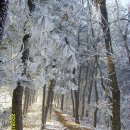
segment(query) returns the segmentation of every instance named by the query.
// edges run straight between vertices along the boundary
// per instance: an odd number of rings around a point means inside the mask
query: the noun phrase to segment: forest
[[[0,0],[0,130],[130,130],[130,5],[129,0]]]

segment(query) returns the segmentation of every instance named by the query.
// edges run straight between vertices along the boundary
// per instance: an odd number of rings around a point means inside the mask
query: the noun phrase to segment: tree
[[[45,94],[46,89],[45,91],[46,87],[46,84],[43,88],[43,94],[42,109],[42,126],[41,130],[44,130],[45,128],[46,123],[49,110],[49,108],[51,112],[51,108],[53,100],[54,95],[53,90],[53,89],[55,85],[55,80],[52,79],[49,83],[48,87],[48,91],[46,99],[46,105],[45,102],[45,96],[46,92]]]
[[[4,30],[4,28],[7,16],[7,12],[8,8],[9,0],[1,0],[0,3],[0,44],[1,44]]]
[[[112,116],[113,114],[112,121],[112,130],[119,130],[121,129],[120,112],[120,92],[117,79],[116,74],[115,65],[112,58],[113,52],[112,44],[111,40],[110,31],[108,24],[108,19],[106,5],[106,0],[100,0],[102,1],[98,1],[99,7],[100,5],[101,18],[103,34],[104,34],[105,45],[107,53],[108,70],[110,81],[111,79],[110,83],[112,91]]]
[[[23,89],[23,85],[22,87],[20,83],[18,80],[16,88],[13,93],[12,104],[12,115],[16,116],[15,117],[15,122],[14,120],[15,128],[17,130],[23,130],[23,127],[22,118],[23,120],[22,115],[22,103]],[[14,127],[12,124],[12,129],[14,129]]]
[[[15,120],[16,128],[14,129],[19,130],[23,130],[23,125],[22,110],[22,102],[23,90],[23,86],[21,86],[21,81],[17,81],[17,86],[14,90],[13,92],[12,107],[12,114],[15,115]],[[29,50],[28,39],[29,41],[30,34],[26,34],[26,32],[24,36],[23,39],[24,51],[23,51],[21,59],[22,59],[23,67],[24,65],[23,70],[24,71],[20,74],[23,76],[27,76],[27,61],[29,57]],[[34,6],[34,1],[29,1],[28,4],[31,14],[33,10],[34,12],[34,8],[31,7]],[[13,130],[13,125],[12,128]],[[26,31],[26,29],[24,30]]]

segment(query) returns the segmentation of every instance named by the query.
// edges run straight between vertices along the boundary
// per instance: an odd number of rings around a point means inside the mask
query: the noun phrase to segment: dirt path
[[[35,103],[31,105],[33,106],[29,107],[29,111],[26,117],[26,118],[23,119],[24,127],[24,129],[22,130],[40,130],[41,126],[41,116],[42,118],[41,113],[42,115],[41,110],[42,103],[40,95],[37,99],[38,99],[36,103]],[[1,123],[3,119],[4,118],[9,120],[10,118],[10,113],[7,115],[3,115],[3,111],[8,108],[11,107],[11,103],[12,97],[11,99],[10,90],[9,92],[8,88],[1,87],[0,90],[1,93],[0,98],[0,130],[11,130],[10,125],[9,123],[9,126],[5,125],[7,126],[2,126],[2,123]],[[52,119],[47,121],[46,130],[63,130],[66,128],[58,121],[57,120],[56,116],[53,112],[52,117]],[[9,116],[7,117],[5,116]],[[10,124],[10,121],[9,122]]]
[[[61,111],[57,110],[55,110],[55,112],[57,116],[59,121],[66,127],[70,130],[94,130],[90,128],[87,128],[83,126],[80,124],[75,123],[71,118],[69,115],[65,114]]]
[[[29,109],[29,113],[28,113],[26,118],[24,120],[24,130],[40,130],[41,126],[41,113],[42,115],[41,110],[41,105],[38,103],[36,103],[32,105]],[[51,118],[52,119],[47,121],[46,130],[65,130],[65,126],[64,128],[63,125],[58,121],[57,120],[56,115],[53,113],[51,117]]]

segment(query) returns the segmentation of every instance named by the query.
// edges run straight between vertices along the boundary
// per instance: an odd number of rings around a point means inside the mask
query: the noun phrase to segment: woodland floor
[[[29,114],[28,112],[27,116],[24,121],[24,130],[40,130],[41,124],[41,104],[40,106],[38,102],[34,104],[29,108]],[[48,119],[47,121],[46,130],[63,130],[66,128],[58,121],[57,120],[57,119],[54,113],[52,113],[51,119]]]
[[[38,99],[36,103],[35,103],[31,105],[33,106],[29,107],[29,111],[26,117],[23,121],[24,125],[24,130],[40,130],[41,124],[41,100],[39,96]],[[1,95],[0,96],[0,108],[1,112],[6,109],[7,108],[11,107],[11,94],[7,88],[6,89],[4,88],[0,88]],[[57,122],[57,118],[53,111],[51,118],[51,120],[49,116],[49,119],[47,121],[46,130],[64,130],[65,128],[58,120]],[[11,128],[7,126],[4,127],[0,125],[0,130],[10,130]],[[0,120],[2,120],[1,118],[3,117],[0,117]],[[3,113],[0,113],[0,114],[1,115]]]
[[[25,117],[23,121],[24,125],[24,129],[22,130],[40,130],[41,126],[41,108],[42,110],[41,105],[42,107],[41,101],[41,97],[40,95],[37,99],[37,102],[31,105],[33,106],[29,107],[29,110],[27,115],[26,118]],[[11,107],[11,92],[6,88],[7,89],[0,88],[1,95],[0,96],[0,112],[1,112],[6,109],[10,107]],[[51,117],[51,118],[50,120],[50,115],[47,121],[46,130],[69,130],[61,124],[57,119],[56,115],[53,110]],[[81,120],[81,124],[85,126],[86,126],[87,124],[88,128],[92,128],[94,130],[94,129],[86,119],[85,120]],[[99,125],[95,130],[110,130],[106,128],[102,125]],[[0,130],[9,130],[12,128],[8,127],[2,127],[0,124]],[[10,117],[11,116],[7,117],[9,119]],[[0,120],[1,122],[1,118],[0,116]],[[68,119],[71,120],[71,118]],[[72,120],[73,122],[73,119]]]

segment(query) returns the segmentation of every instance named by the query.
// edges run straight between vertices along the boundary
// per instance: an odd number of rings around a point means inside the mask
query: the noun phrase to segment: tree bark
[[[43,120],[43,124],[42,125],[43,125],[43,129],[42,130],[45,128],[45,125],[46,125],[46,120],[47,120],[48,112],[49,111],[49,108],[51,109],[52,103],[53,102],[53,96],[54,96],[53,88],[55,86],[55,80],[54,79],[50,80],[49,88],[48,88],[48,94],[47,94],[46,104],[45,104],[44,111],[45,113],[42,114],[42,116],[44,115],[44,117],[43,117],[44,119],[42,119]],[[45,93],[44,94],[45,94]],[[43,95],[44,96],[44,95]],[[43,97],[44,98],[44,97]],[[44,103],[44,102],[43,103]]]
[[[97,106],[98,104],[99,96],[98,95],[97,82],[97,65],[96,67],[95,70],[96,68],[95,73],[95,84],[94,82],[95,86],[95,99]],[[97,123],[97,117],[98,107],[96,107],[94,113],[94,126],[96,129]],[[97,56],[96,55],[96,57],[97,57]]]
[[[78,82],[78,89],[76,90],[74,90],[75,104],[75,123],[76,123],[80,124],[79,119],[79,97],[80,89],[81,75],[81,68],[82,70],[81,65],[79,69]]]
[[[24,118],[25,117],[27,113],[29,104],[29,88],[27,86],[25,89],[25,97],[24,102],[23,113]]]
[[[75,123],[80,124],[79,119],[79,91],[77,90],[74,91],[75,99]]]
[[[13,93],[12,106],[12,116],[13,114],[15,118],[14,125],[15,123],[15,127],[13,125],[12,128],[13,130],[15,128],[15,130],[23,130],[22,115],[22,100],[23,92],[23,88],[20,84],[20,82],[17,82],[17,86]]]
[[[15,115],[19,115],[21,116],[16,116],[16,120],[18,120],[16,123],[16,130],[23,130],[23,123],[21,113],[22,115],[22,101],[23,89],[21,85],[20,86],[20,81],[18,81],[18,85],[14,91],[13,94],[13,100],[15,101],[12,101],[12,109],[14,106],[14,102],[19,104],[20,105],[16,106],[20,108],[16,108],[20,111],[17,111],[16,109],[15,113]],[[29,48],[27,46],[28,38],[29,38],[28,34],[25,34],[24,38],[23,36],[23,42],[25,46],[24,45],[25,49],[23,53],[22,52],[22,57],[21,57],[23,65],[24,65],[24,69],[22,73],[22,75],[26,75],[26,71],[27,65],[26,60],[28,60],[29,52]],[[17,102],[15,102],[16,99]],[[21,128],[19,128],[20,125]]]
[[[85,113],[84,109],[85,111],[85,96],[87,95],[85,95],[87,87],[88,76],[88,72],[89,64],[86,68],[86,77],[85,86],[83,88],[82,103],[81,112],[81,117],[85,116],[84,115],[84,111]]]
[[[42,106],[42,126],[41,130],[44,130],[45,128],[45,102],[46,94],[45,96],[46,92],[46,85],[44,85],[43,89],[43,93]]]
[[[92,91],[93,85],[93,83],[94,79],[93,81],[94,77],[95,65],[95,61],[94,63],[93,70],[90,71],[92,71],[91,74],[91,80],[89,89],[88,98],[88,102],[86,103],[90,104]]]
[[[53,104],[54,94],[53,89],[54,85],[52,80],[52,87],[50,100],[49,107],[50,105],[49,110],[50,108],[50,114],[49,112],[50,116],[50,118],[51,120],[51,116]],[[54,82],[55,82],[55,81],[54,80]]]
[[[64,94],[62,94],[61,97],[61,109],[63,112],[64,102]]]
[[[12,106],[12,114],[16,115],[15,121],[16,120],[15,124],[16,126],[16,130],[23,130],[23,126],[22,115],[22,101],[23,89],[21,85],[20,86],[20,81],[18,81],[17,84],[17,86],[13,93]],[[27,65],[26,61],[27,61],[29,56],[29,52],[28,39],[30,38],[30,34],[25,34],[23,38],[24,48],[24,52],[22,53],[22,57],[21,57],[24,68],[23,73],[22,71],[22,75],[26,75],[26,71]],[[30,3],[29,8],[31,8],[30,6],[33,6],[34,3],[32,2],[32,4]],[[32,10],[30,9],[30,12],[34,11],[34,9]],[[29,1],[33,1],[34,0],[29,0]],[[13,127],[12,128],[13,130]]]
[[[71,95],[72,103],[73,115],[74,119],[75,117],[75,110],[74,99],[73,94],[73,90],[71,88]]]
[[[108,18],[106,6],[106,0],[101,0],[101,2],[99,3],[101,15],[102,26],[103,34],[104,32],[105,45],[107,52],[107,56],[108,70],[110,81],[111,79],[110,83],[112,90],[112,112],[113,116],[112,121],[112,130],[121,130],[120,112],[120,92],[117,80],[116,74],[115,67],[114,63],[112,59],[112,55],[113,53],[111,40],[110,31],[108,24]]]
[[[13,95],[12,108],[16,106],[15,105],[18,107],[16,111],[14,111],[16,113],[14,113],[15,115],[19,115],[20,116],[16,116],[16,127],[17,125],[16,130],[23,130],[23,123],[21,113],[22,115],[22,101],[23,89],[21,85],[20,86],[20,81],[18,81],[17,84],[18,84],[16,88],[13,93]],[[23,53],[22,52],[22,57],[21,57],[23,65],[24,65],[24,69],[22,73],[22,75],[26,75],[26,64],[27,66],[26,60],[28,59],[29,53],[29,49],[27,48],[26,47]],[[28,36],[26,33],[25,36],[23,38],[23,42],[26,46],[27,43],[26,43],[28,40]],[[13,112],[12,110],[12,115],[13,113]]]
[[[7,12],[8,8],[9,0],[1,0],[0,3],[0,44],[1,44],[4,30],[4,26],[6,21],[7,16]]]

